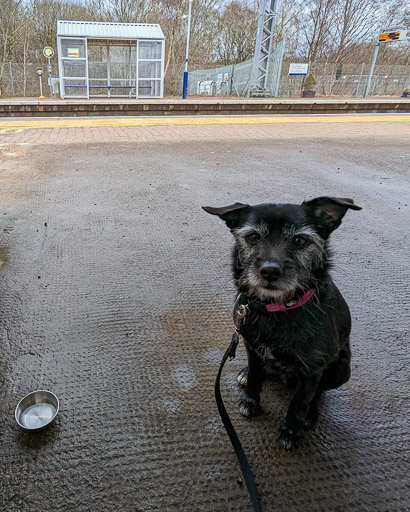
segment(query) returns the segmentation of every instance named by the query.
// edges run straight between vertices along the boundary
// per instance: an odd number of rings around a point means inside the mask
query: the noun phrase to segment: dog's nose
[[[260,273],[264,279],[268,280],[269,281],[273,281],[279,278],[283,273],[283,271],[280,265],[276,263],[270,262],[265,262],[262,266]]]

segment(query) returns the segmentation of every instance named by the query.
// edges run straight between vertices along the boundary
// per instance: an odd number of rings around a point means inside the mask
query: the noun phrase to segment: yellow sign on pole
[[[398,40],[400,35],[400,32],[392,32],[388,33],[384,33],[379,35],[379,41],[382,42],[387,42],[395,40]]]
[[[45,47],[43,50],[43,54],[46,58],[50,59],[51,58],[54,56],[54,51],[52,47]]]
[[[406,39],[407,31],[405,30],[398,29],[396,30],[389,31],[387,30],[383,32],[384,33],[379,34],[379,42],[401,41]]]
[[[41,67],[37,67],[36,70],[36,72],[39,77],[40,94],[39,99],[44,99],[42,87],[42,82],[43,68]]]

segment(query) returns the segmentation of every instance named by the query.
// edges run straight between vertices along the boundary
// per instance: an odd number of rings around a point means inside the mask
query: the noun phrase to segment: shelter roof
[[[57,20],[57,36],[64,37],[84,37],[96,39],[124,39],[128,40],[133,39],[165,39],[161,28],[159,24],[118,23],[110,22],[74,21]]]

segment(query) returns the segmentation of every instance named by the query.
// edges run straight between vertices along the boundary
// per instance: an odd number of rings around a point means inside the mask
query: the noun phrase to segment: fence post
[[[373,57],[368,77],[364,93],[364,98],[367,98],[369,94],[372,77],[376,61],[379,49],[380,43],[377,43],[374,50]]]
[[[10,60],[9,63],[9,70],[10,74],[11,84],[12,94],[14,98],[15,96],[14,81],[13,77],[12,64]]]
[[[278,97],[280,81],[283,62],[284,52],[285,50],[286,38],[283,38],[281,45],[278,65],[276,71],[277,73],[275,86],[274,91],[274,97]]]
[[[356,90],[355,97],[359,96],[358,95],[359,90],[362,77],[363,73],[364,65],[364,63],[362,63],[360,75],[358,81],[357,87]]]

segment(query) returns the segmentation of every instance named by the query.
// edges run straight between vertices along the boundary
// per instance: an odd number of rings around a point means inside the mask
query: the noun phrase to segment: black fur
[[[328,239],[331,232],[339,226],[344,215],[348,209],[361,210],[351,199],[321,197],[300,204],[265,204],[251,206],[239,203],[221,208],[203,207],[204,210],[223,219],[235,237],[236,243],[233,254],[233,272],[239,295],[235,307],[234,315],[240,305],[248,305],[249,312],[244,322],[240,324],[240,333],[244,340],[248,358],[248,366],[241,371],[237,382],[245,388],[239,402],[241,414],[252,417],[260,412],[260,393],[267,374],[274,373],[295,390],[287,415],[280,428],[280,437],[286,450],[292,448],[305,428],[311,428],[316,422],[320,397],[323,391],[339,387],[350,378],[350,351],[349,340],[351,321],[348,306],[329,274],[330,258]],[[288,303],[301,297],[306,291],[315,289],[315,295],[303,306],[285,312],[267,312],[266,303]]]

